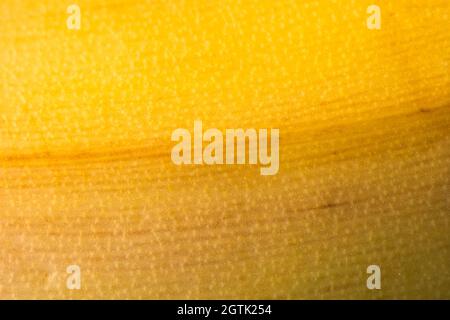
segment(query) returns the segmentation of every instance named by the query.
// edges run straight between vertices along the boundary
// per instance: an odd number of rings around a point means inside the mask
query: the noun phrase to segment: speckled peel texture
[[[345,299],[429,298],[450,299],[450,2],[446,0],[379,0],[231,1],[223,0],[172,1],[74,0],[81,10],[81,30],[68,30],[66,7],[73,2],[58,1],[2,0],[0,4],[0,298],[111,299],[115,298],[176,299],[210,298],[221,299]],[[206,128],[280,128],[280,170],[275,176],[261,176],[255,165],[177,166],[171,162],[171,133],[177,128],[191,128],[198,118]],[[375,2],[382,10],[382,30],[368,30],[366,8]],[[382,290],[368,290],[366,267],[373,264],[382,267]],[[66,267],[75,264],[81,268],[81,290],[68,290]]]

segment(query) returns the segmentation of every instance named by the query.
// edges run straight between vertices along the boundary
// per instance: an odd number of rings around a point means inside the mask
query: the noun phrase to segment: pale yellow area
[[[81,31],[66,29],[67,7],[73,1],[1,0],[0,5],[0,298],[366,298],[450,298],[450,2],[446,0],[376,0],[234,1],[218,0],[124,1],[76,0],[81,9]],[[257,166],[174,166],[170,158],[172,130],[182,127],[192,131],[194,120],[202,120],[205,128],[280,128],[280,171],[276,176],[262,177]],[[371,291],[366,288],[366,267],[372,264],[381,265],[383,289]],[[82,290],[73,291],[66,289],[66,266],[79,264],[82,274]],[[368,30],[366,8],[376,2],[382,9],[382,30]]]

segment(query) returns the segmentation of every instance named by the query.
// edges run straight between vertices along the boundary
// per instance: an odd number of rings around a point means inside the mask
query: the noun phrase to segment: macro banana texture
[[[290,299],[450,299],[450,2],[446,0],[199,0],[148,1],[128,0],[73,0],[79,10],[79,28],[70,28],[70,1],[1,0],[0,5],[0,299]],[[181,127],[193,132],[194,121],[202,121],[203,128],[279,129],[279,171],[272,175],[261,175],[258,165],[176,165],[171,159],[173,131]],[[366,282],[371,264],[381,269],[381,289],[369,290]],[[367,28],[368,6],[379,6],[381,26],[377,29]],[[80,276],[78,290],[69,287],[73,265]]]

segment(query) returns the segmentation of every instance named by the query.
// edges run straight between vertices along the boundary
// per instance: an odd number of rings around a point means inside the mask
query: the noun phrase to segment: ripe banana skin
[[[71,29],[69,3],[49,0],[35,1],[2,0],[0,10],[0,299],[301,299],[450,299],[450,1],[444,0],[235,1],[231,0],[165,1],[77,0],[81,24]],[[279,129],[279,170],[275,175],[263,176],[254,165],[176,165],[171,161],[172,132],[178,128],[190,128],[199,119],[205,128],[274,128]],[[366,284],[368,265],[380,266],[382,289],[370,290]],[[367,8],[375,4],[381,9],[381,28],[369,29]],[[75,291],[68,282],[71,266],[79,266],[81,285]]]

